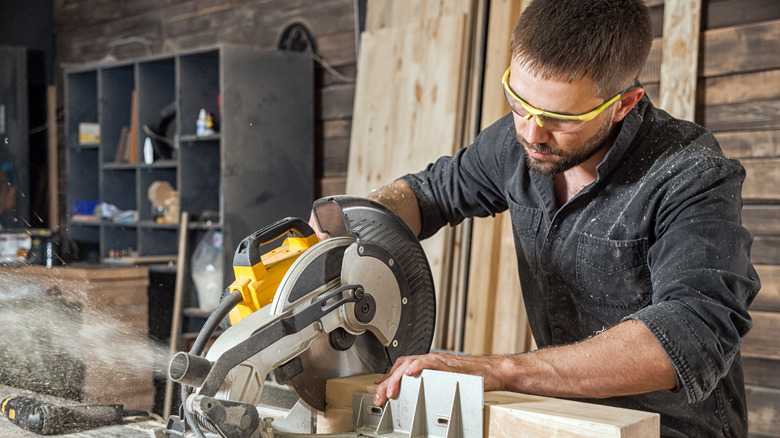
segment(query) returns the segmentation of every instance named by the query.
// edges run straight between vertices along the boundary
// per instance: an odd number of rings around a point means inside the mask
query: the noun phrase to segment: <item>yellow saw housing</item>
[[[272,302],[279,285],[294,261],[304,252],[319,242],[317,235],[313,234],[307,237],[286,237],[281,246],[262,255],[260,261],[252,266],[242,266],[234,265],[235,280],[230,286],[230,291],[240,291],[244,300],[231,310],[229,314],[230,323],[234,325],[246,317]]]

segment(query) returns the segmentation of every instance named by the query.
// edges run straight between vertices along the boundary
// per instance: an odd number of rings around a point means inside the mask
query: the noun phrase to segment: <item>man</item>
[[[511,40],[512,60],[502,85],[512,112],[481,133],[472,145],[452,157],[442,157],[420,173],[406,176],[368,196],[397,212],[422,239],[430,236],[447,223],[456,225],[466,217],[491,215],[509,209],[512,221],[522,288],[532,331],[540,350],[525,354],[480,357],[440,354],[401,358],[381,381],[374,400],[377,405],[396,395],[402,374],[415,375],[423,369],[438,369],[484,376],[486,390],[507,390],[558,397],[570,397],[623,407],[659,412],[664,436],[743,436],[747,434],[745,397],[739,345],[752,324],[747,309],[760,286],[748,256],[752,237],[741,225],[741,187],[745,171],[738,162],[725,158],[711,133],[692,123],[678,120],[655,108],[636,81],[651,47],[652,31],[648,11],[641,0],[534,0],[517,21]]]

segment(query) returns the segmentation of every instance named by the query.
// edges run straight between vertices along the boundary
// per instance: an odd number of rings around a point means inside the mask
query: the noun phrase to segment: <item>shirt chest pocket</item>
[[[526,270],[529,272],[535,272],[537,266],[536,245],[535,240],[540,224],[542,215],[542,211],[538,209],[523,206],[509,199],[509,206],[516,249],[518,250],[518,261],[521,270]]]
[[[618,309],[635,310],[648,303],[652,295],[652,286],[647,261],[648,243],[646,239],[624,240],[614,240],[583,234],[578,239],[576,273],[577,282],[584,295],[584,299],[592,301],[601,306]]]

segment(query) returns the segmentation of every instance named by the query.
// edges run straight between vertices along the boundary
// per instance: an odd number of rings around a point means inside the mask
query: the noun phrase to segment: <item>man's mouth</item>
[[[544,154],[537,151],[533,149],[526,147],[526,150],[529,156],[536,159],[543,159],[547,158],[550,154]]]

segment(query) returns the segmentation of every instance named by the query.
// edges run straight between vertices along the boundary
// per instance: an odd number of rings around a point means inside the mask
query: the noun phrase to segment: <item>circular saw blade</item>
[[[329,334],[325,333],[317,339],[299,356],[303,371],[288,381],[288,385],[305,403],[313,408],[324,411],[325,407],[325,384],[328,379],[366,373],[385,373],[391,364],[385,348],[372,333],[367,332],[354,338],[354,344],[343,350],[334,348],[331,344]],[[271,314],[281,314],[302,301],[314,299],[328,289],[326,285],[333,287],[339,287],[345,249],[356,242],[353,237],[337,237],[318,243],[302,254],[289,270],[282,282],[271,306]]]

